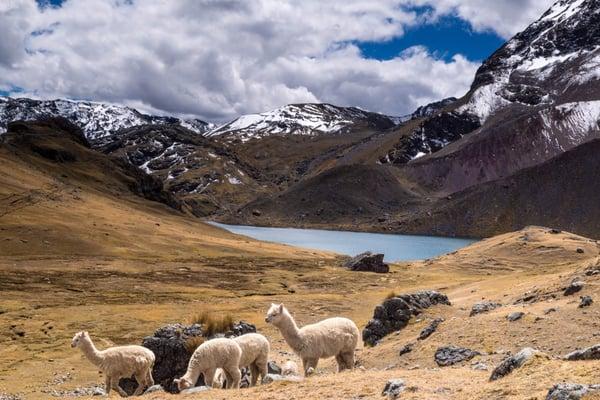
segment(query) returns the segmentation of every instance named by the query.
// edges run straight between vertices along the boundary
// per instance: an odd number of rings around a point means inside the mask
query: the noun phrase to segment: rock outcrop
[[[467,361],[480,354],[479,352],[466,348],[451,345],[438,348],[435,353],[434,358],[436,362],[439,366],[448,366],[456,364],[465,361]]]
[[[389,266],[383,262],[384,254],[374,254],[370,252],[365,252],[356,256],[345,262],[343,266],[348,269],[354,271],[364,271],[381,273],[385,273],[389,272]]]
[[[586,385],[571,383],[559,383],[561,384],[554,385],[549,391],[546,397],[546,400],[578,400],[591,393],[600,392],[600,385]]]
[[[436,318],[425,328],[421,331],[419,335],[418,340],[424,340],[427,338],[437,330],[437,327],[445,320],[442,318]]]
[[[584,286],[584,283],[580,281],[574,281],[569,284],[565,289],[563,294],[565,295],[563,296],[568,296],[578,292],[582,290]]]
[[[482,301],[484,302],[480,302],[473,305],[470,314],[470,316],[474,316],[478,314],[485,313],[502,306],[500,303],[493,302],[489,301]]]
[[[381,304],[375,307],[373,317],[364,329],[362,333],[362,337],[364,342],[369,345],[376,345],[382,338],[391,333],[402,329],[407,325],[411,317],[419,314],[425,309],[438,304],[451,305],[446,295],[435,291],[421,291],[411,294],[405,294],[392,297],[387,299]]]
[[[490,382],[501,378],[509,374],[514,370],[523,366],[529,360],[536,356],[545,356],[544,354],[532,348],[524,348],[516,354],[505,359],[495,368],[490,377]]]
[[[593,302],[593,300],[591,296],[581,296],[580,300],[580,304],[577,306],[580,308],[589,307]]]
[[[573,361],[582,360],[596,360],[600,359],[600,344],[595,345],[585,349],[579,350],[574,351],[564,356],[565,360]]]

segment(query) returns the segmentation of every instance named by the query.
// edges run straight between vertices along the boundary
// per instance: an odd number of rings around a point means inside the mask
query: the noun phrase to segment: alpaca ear
[[[284,306],[284,305],[282,302],[279,306],[279,312],[283,312]]]

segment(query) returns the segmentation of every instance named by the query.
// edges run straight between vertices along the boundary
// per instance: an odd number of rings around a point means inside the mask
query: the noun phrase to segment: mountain
[[[141,113],[131,108],[104,103],[66,100],[62,99],[45,101],[22,98],[0,97],[0,133],[6,130],[8,122],[19,120],[35,120],[45,117],[64,117],[82,129],[86,137],[91,140],[104,137],[121,129],[148,124],[169,125],[178,125],[199,134],[203,134],[213,128],[212,124],[196,119],[183,120],[175,117],[154,116]]]
[[[340,107],[323,103],[316,103],[312,104],[292,104],[270,111],[258,114],[252,114],[244,115],[209,132],[208,137],[217,135],[247,141],[253,138],[258,138],[273,135],[288,135],[293,134],[302,135],[341,134],[360,128],[387,129],[396,125],[396,120],[392,117],[366,111],[353,107]]]
[[[582,156],[587,146],[600,137],[600,2],[596,0],[558,1],[539,19],[506,43],[486,60],[477,72],[469,92],[459,99],[448,99],[422,108],[400,125],[368,136],[336,157],[326,174],[315,176],[273,197],[257,199],[226,220],[252,224],[336,227],[355,230],[374,230],[430,234],[486,236],[521,228],[526,224],[551,225],[598,237],[600,232],[582,219],[587,210],[594,216],[593,160],[586,163],[591,173],[585,174],[572,163],[566,163],[559,158],[575,148]],[[575,181],[593,191],[579,198],[562,192],[561,187],[570,187],[568,164],[579,177]],[[334,185],[331,176],[335,172],[347,185]],[[538,189],[531,171],[540,176],[539,196],[531,192]],[[399,194],[396,202],[389,200],[390,190]],[[318,196],[322,193],[329,193],[334,203]],[[364,165],[369,165],[369,178],[365,178]],[[503,189],[507,179],[511,182],[510,191]],[[380,183],[371,187],[366,181]]]

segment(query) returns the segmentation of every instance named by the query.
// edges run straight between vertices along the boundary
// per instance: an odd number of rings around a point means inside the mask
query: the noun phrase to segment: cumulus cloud
[[[364,41],[385,41],[402,35],[405,29],[423,22],[411,6],[427,2],[419,0],[302,0],[187,0],[183,1],[68,0],[59,7],[37,7],[34,0],[6,0],[0,3],[0,88],[21,87],[28,94],[44,98],[64,97],[121,103],[156,112],[198,116],[210,120],[226,120],[243,113],[258,112],[296,102],[329,102],[340,105],[352,105],[393,115],[406,114],[424,103],[450,96],[461,96],[467,89],[478,65],[457,54],[450,62],[435,58],[425,48],[415,47],[404,51],[391,60],[365,59],[354,43]],[[436,15],[455,13],[467,20],[477,29],[491,29],[504,14],[504,7],[498,5],[491,12],[499,15],[485,19],[473,11],[477,5],[490,8],[487,1],[440,0],[434,2]]]

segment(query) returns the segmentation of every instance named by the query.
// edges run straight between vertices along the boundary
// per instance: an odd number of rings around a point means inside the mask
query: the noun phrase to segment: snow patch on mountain
[[[148,124],[172,124],[179,125],[199,134],[203,134],[214,127],[213,125],[197,119],[185,120],[173,117],[163,116],[156,116],[143,114],[132,108],[104,103],[85,101],[77,101],[61,99],[55,100],[36,100],[25,98],[18,98],[0,97],[0,133],[4,132],[8,123],[18,120],[34,120],[45,117],[64,117],[81,128],[88,139],[93,140],[108,136],[121,129]]]
[[[265,136],[294,134],[301,135],[336,134],[347,132],[358,123],[363,123],[374,126],[393,127],[396,123],[393,118],[378,114],[369,112],[353,107],[339,107],[328,104],[291,104],[268,112],[244,115],[209,132],[206,136],[231,136],[240,139],[245,142],[251,139]]]

